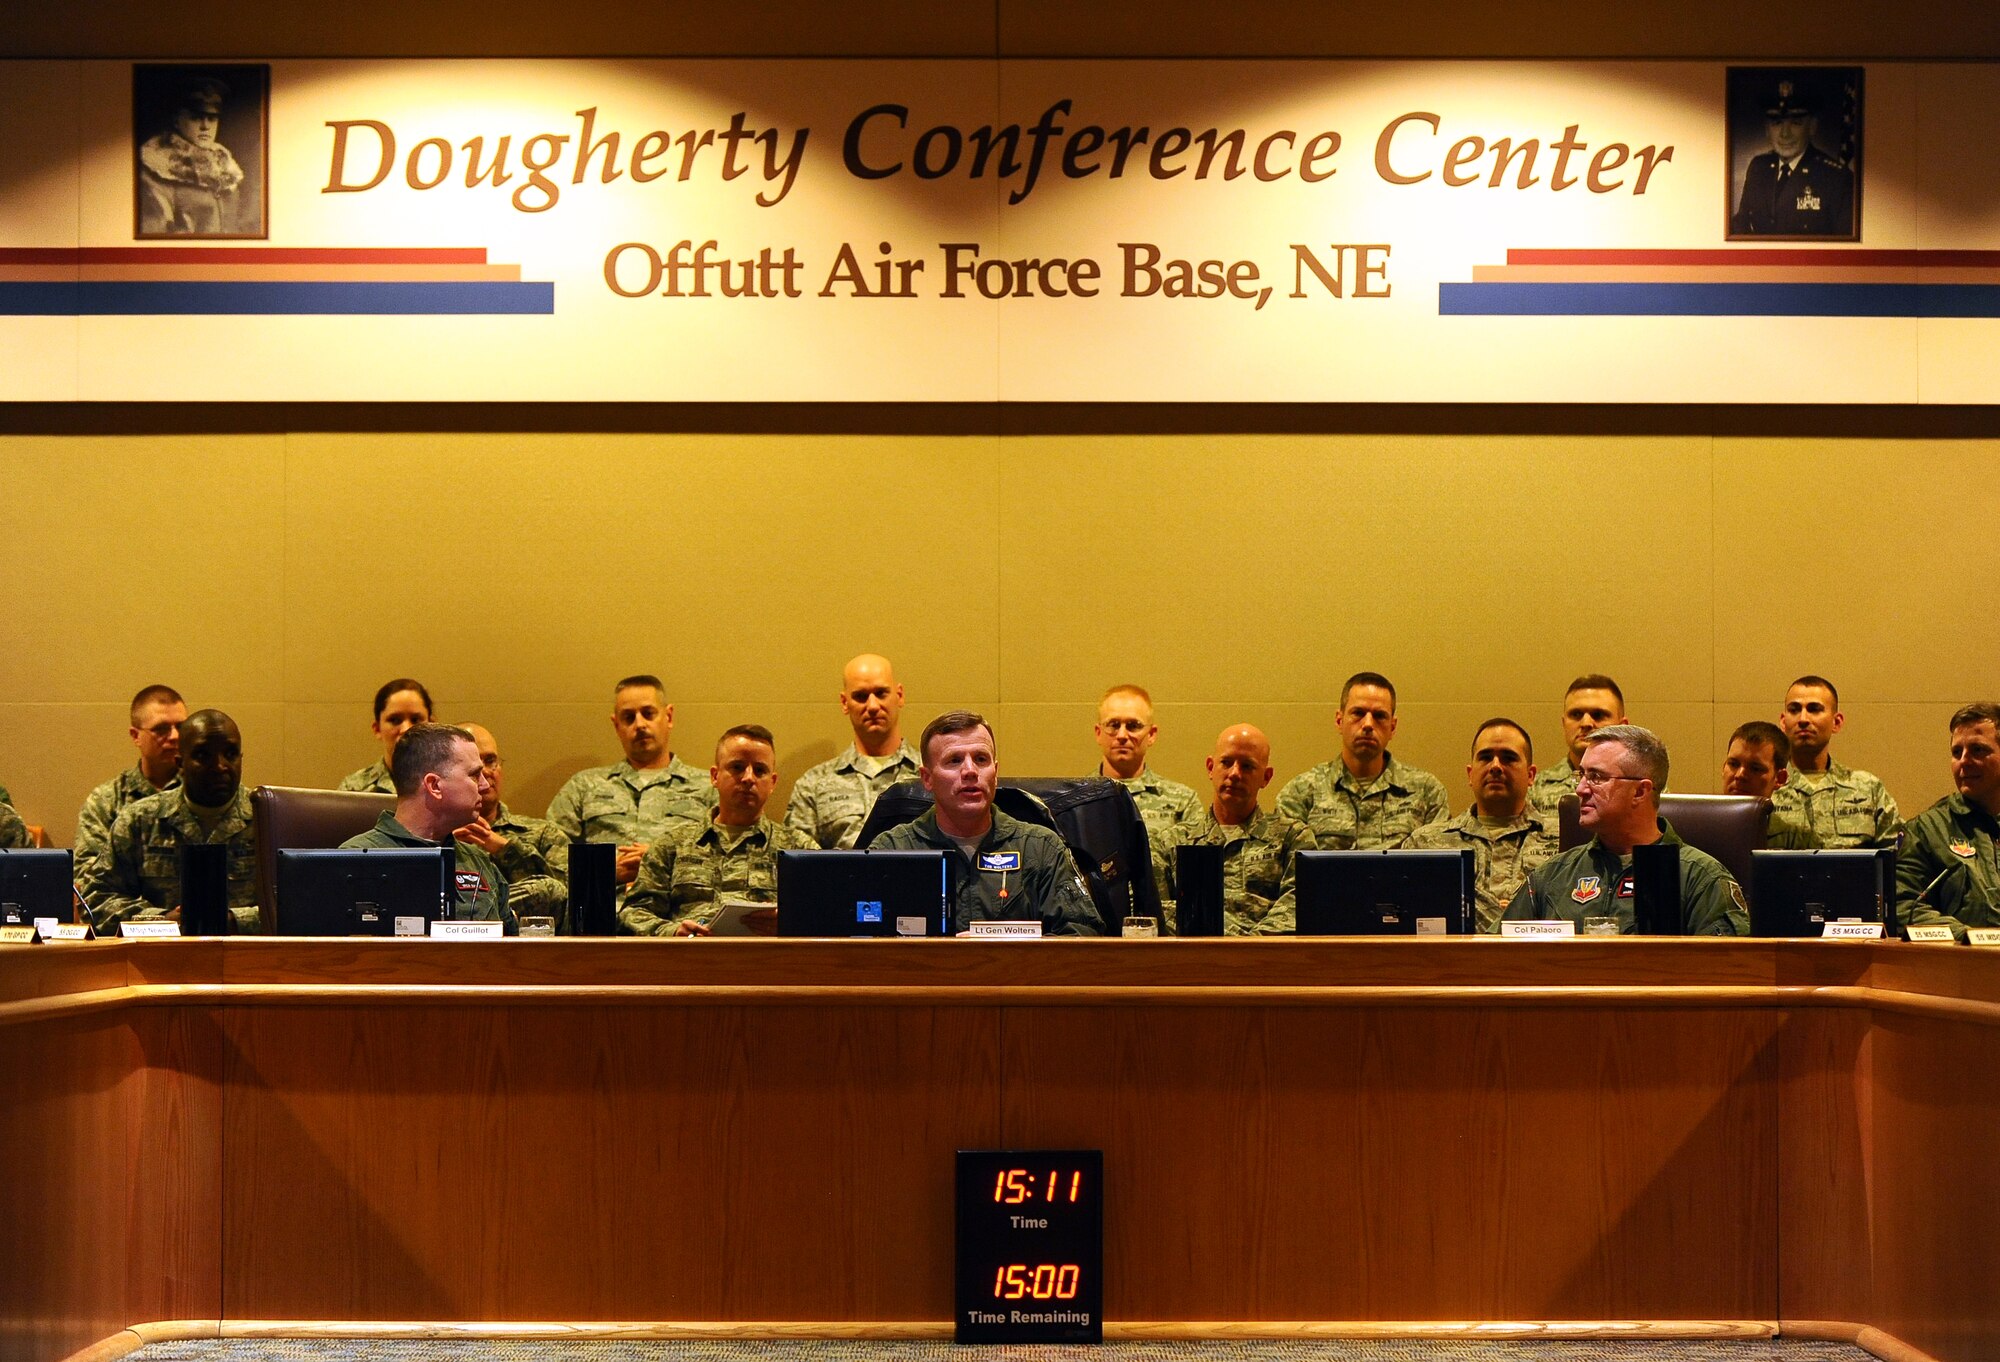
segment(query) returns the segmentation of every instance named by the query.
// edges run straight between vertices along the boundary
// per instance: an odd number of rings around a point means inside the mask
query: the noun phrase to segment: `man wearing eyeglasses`
[[[551,823],[511,811],[501,799],[505,765],[493,735],[481,725],[469,723],[461,725],[472,736],[489,781],[478,816],[452,834],[457,841],[475,845],[492,859],[509,883],[509,904],[519,916],[547,916],[556,919],[558,932],[563,931],[568,905],[567,870],[568,840]]]
[[[1668,780],[1668,753],[1657,734],[1637,725],[1623,724],[1600,728],[1587,738],[1577,780],[1581,827],[1593,834],[1590,842],[1560,854],[1535,871],[1515,895],[1504,916],[1511,920],[1566,920],[1580,923],[1586,917],[1614,916],[1621,934],[1634,933],[1632,848],[1664,841],[1677,844],[1683,929],[1689,935],[1749,935],[1747,907],[1740,886],[1716,859],[1681,841],[1659,812],[1659,798]]]
[[[86,863],[108,850],[110,831],[119,813],[134,802],[179,786],[179,725],[188,718],[188,710],[180,694],[171,687],[159,684],[146,686],[134,696],[129,709],[129,736],[139,754],[137,763],[92,790],[78,813],[73,855],[80,875]]]

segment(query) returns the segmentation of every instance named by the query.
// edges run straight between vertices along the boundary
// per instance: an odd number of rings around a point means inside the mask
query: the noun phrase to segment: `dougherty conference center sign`
[[[0,171],[0,395],[11,400],[200,400],[1992,402],[2000,393],[2000,167],[2000,67],[1873,64],[804,61],[277,62],[15,63],[0,71],[0,100],[14,151]]]

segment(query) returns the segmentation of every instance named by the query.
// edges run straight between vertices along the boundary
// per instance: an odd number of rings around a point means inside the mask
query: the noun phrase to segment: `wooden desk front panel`
[[[950,1311],[952,1150],[997,1142],[997,1013],[947,1007],[391,1007],[236,1007],[226,1018],[224,1307],[229,1317],[460,1320],[943,1319]]]
[[[2000,1273],[1996,1273],[1996,1241],[2000,1241],[2000,1118],[1996,1118],[1996,1094],[2000,1094],[2000,1028],[1927,1017],[1877,1013],[1871,1041],[1873,1080],[1873,1306],[1869,1321],[1936,1357],[1957,1362],[2000,1357]]]
[[[1116,1319],[1298,1320],[1774,1318],[1775,1312],[1774,1142],[1777,1011],[1153,1009],[1120,1011],[1039,1009],[1008,1014],[1003,1072],[1008,1140],[1024,1146],[1103,1146],[1107,1165],[1107,1316]]]
[[[7,1309],[0,1313],[0,1358],[60,1358],[142,1319],[218,1318],[221,1301],[219,1267],[220,1172],[218,1046],[213,1018],[206,1010],[124,1008],[6,1028],[0,1035],[0,1148],[9,1152],[0,1198]]]

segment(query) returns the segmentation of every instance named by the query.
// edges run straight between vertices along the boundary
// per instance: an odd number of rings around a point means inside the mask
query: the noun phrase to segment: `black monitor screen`
[[[1840,849],[1836,850],[1760,850],[1752,852],[1751,935],[1758,937],[1821,937],[1825,924],[1838,921],[1881,922],[1894,882],[1894,852],[1887,850]]]
[[[1470,850],[1374,850],[1370,851],[1302,851],[1297,855],[1296,879],[1297,932],[1302,935],[1458,935],[1470,933],[1473,898],[1474,862]]]
[[[777,858],[778,935],[800,937],[936,936],[949,934],[949,867],[942,851],[781,850]]]
[[[52,918],[67,923],[72,919],[73,854],[67,849],[0,849],[0,925],[31,925],[38,919]]]
[[[438,919],[452,871],[450,852],[443,848],[354,848],[333,850],[280,849],[277,853],[276,933],[285,936],[353,936],[426,935],[429,923]]]

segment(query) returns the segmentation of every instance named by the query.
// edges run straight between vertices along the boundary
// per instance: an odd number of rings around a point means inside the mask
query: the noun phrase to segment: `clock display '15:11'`
[[[1080,1197],[1082,1171],[1076,1170],[1071,1173],[1065,1186],[1058,1172],[1050,1169],[1043,1178],[1033,1170],[1016,1168],[1000,1171],[996,1175],[993,1199],[996,1203],[1014,1205],[1031,1201],[1076,1203]]]
[[[995,1300],[1070,1300],[1075,1298],[1079,1289],[1080,1266],[1076,1264],[1045,1264],[1005,1264],[996,1269],[993,1296]]]

